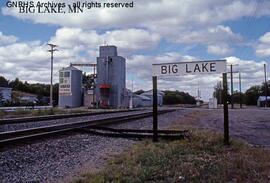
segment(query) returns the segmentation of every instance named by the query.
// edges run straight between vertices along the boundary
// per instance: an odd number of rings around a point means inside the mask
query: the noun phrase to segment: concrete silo
[[[96,98],[101,108],[120,108],[125,107],[125,96],[126,82],[125,84],[126,78],[126,67],[125,58],[118,56],[117,51],[117,46],[101,46],[99,49],[99,56],[97,59],[97,85],[96,94],[97,92]]]
[[[72,66],[66,68],[64,68],[59,71],[59,107],[78,107],[82,105],[82,71]]]

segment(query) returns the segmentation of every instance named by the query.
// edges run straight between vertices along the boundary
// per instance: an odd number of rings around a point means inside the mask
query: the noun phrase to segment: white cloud
[[[18,42],[4,46],[0,46],[0,65],[1,63],[0,71],[1,75],[2,75],[9,79],[13,79],[17,77],[22,80],[26,80],[30,82],[45,82],[49,83],[50,79],[50,56],[48,51],[47,53],[48,48],[46,44],[44,45],[38,41],[33,41],[31,42]],[[54,66],[54,82],[58,81],[58,70],[62,67],[66,66],[71,60],[76,58],[78,53],[72,49],[66,50],[62,50],[55,53]]]
[[[227,55],[232,53],[232,49],[227,45],[225,44],[221,44],[223,45],[209,45],[207,49],[207,52],[212,54],[219,55]]]
[[[258,43],[255,47],[256,54],[259,56],[265,57],[270,56],[270,32],[265,33],[263,36],[262,35],[259,39]]]
[[[34,41],[30,42],[17,42],[4,46],[0,46],[0,63],[2,66],[0,69],[1,74],[10,79],[18,77],[22,80],[26,80],[30,82],[45,82],[49,83],[50,75],[50,56],[48,52],[48,46],[38,41]],[[151,89],[152,64],[155,63],[190,61],[200,59],[189,55],[181,55],[180,53],[172,52],[167,52],[160,54],[151,56],[139,55],[132,55],[127,58],[127,74],[134,79],[134,84],[136,89]],[[205,75],[201,76],[188,76],[168,78],[159,78],[159,89],[163,90],[168,89],[175,90],[175,89],[191,93],[192,95],[196,95],[197,89],[199,84],[204,99],[210,98],[213,91],[213,87],[217,82],[221,80],[220,75]],[[57,40],[65,41],[66,45],[71,45],[68,47],[59,47],[60,51],[55,53],[54,66],[54,82],[58,82],[58,71],[61,67],[65,67],[71,62],[75,61],[84,63],[89,62],[89,56],[80,56],[81,48],[75,44],[63,35],[60,38],[57,34],[53,37]],[[228,63],[238,64],[237,69],[241,71],[243,80],[243,90],[247,89],[250,86],[263,82],[263,62],[258,63],[252,60],[244,60],[234,57],[227,57]],[[90,48],[87,53],[96,55],[99,53],[95,50]],[[71,30],[68,35],[76,34],[78,30]],[[79,38],[79,45],[85,40]],[[109,32],[102,34],[105,35],[109,35]],[[91,31],[87,34],[94,34]],[[95,60],[95,56],[93,56],[92,60]],[[89,45],[86,41],[85,46]],[[80,33],[84,34],[84,30]],[[235,86],[237,89],[237,81]],[[121,51],[119,54],[122,55]]]
[[[144,49],[149,49],[155,47],[159,43],[160,39],[159,35],[151,33],[145,30],[139,29],[130,29],[122,30],[108,31],[103,34],[99,34],[95,31],[91,30],[89,31],[78,28],[69,28],[65,27],[57,30],[55,35],[50,41],[64,48],[70,48],[75,47],[80,50],[96,49],[98,45],[102,45],[105,41],[106,44],[115,45],[122,51],[130,51]]]
[[[232,53],[233,51],[232,46],[230,45],[235,45],[243,43],[243,39],[242,36],[233,32],[230,27],[221,25],[218,25],[214,27],[203,28],[199,30],[189,31],[184,31],[180,33],[175,37],[173,41],[181,43],[185,43],[202,44],[207,45],[207,52],[211,54],[225,56]]]
[[[84,13],[73,15],[75,14],[40,14],[36,13],[30,14],[19,14],[18,9],[12,8],[9,9],[5,8],[2,9],[3,14],[7,15],[11,15],[21,19],[26,19],[31,20],[36,23],[46,23],[64,26],[71,26],[89,28],[99,28],[100,26],[110,28],[129,27],[135,24],[147,27],[153,25],[164,25],[171,26],[169,28],[190,25],[191,22],[197,25],[202,25],[216,24],[228,20],[234,20],[246,16],[254,15],[259,16],[267,14],[268,16],[270,11],[268,11],[270,3],[267,1],[262,1],[258,2],[255,0],[212,0],[196,1],[174,0],[167,1],[161,0],[156,0],[146,1],[138,0],[134,2],[134,8],[130,9],[122,8],[124,9],[97,9],[93,8],[89,10],[85,10]],[[75,1],[73,0],[56,0],[53,2],[63,2],[70,3]],[[123,0],[111,0],[111,2],[127,2]],[[46,2],[46,0],[32,0],[35,2],[39,1],[42,2]],[[255,7],[260,10],[255,12]]]
[[[233,33],[229,26],[218,25],[217,26],[205,27],[198,29],[188,29],[182,30],[175,34],[177,32],[173,32],[170,36],[172,40],[173,41],[181,43],[192,43],[211,44],[234,43],[238,43],[242,41],[243,38],[238,34]]]
[[[58,52],[55,52],[54,67],[54,81],[58,83],[58,70],[63,67],[66,67],[69,63],[74,62],[86,63],[95,62],[96,58],[98,55],[98,45],[102,45],[105,39],[108,44],[117,45],[122,56],[124,51],[130,55],[132,51],[150,49],[158,44],[160,39],[158,35],[141,29],[133,29],[110,31],[104,32],[103,34],[99,34],[95,31],[91,30],[83,30],[79,28],[68,28],[66,27],[58,29],[53,37],[48,41],[58,45]],[[5,39],[9,38],[10,41],[5,41],[6,44],[0,45],[0,63],[2,66],[0,69],[1,74],[8,78],[13,79],[16,77],[31,82],[49,82],[50,70],[50,57],[47,44],[39,41],[22,42],[16,41],[15,36],[9,36],[9,37],[2,35]]]
[[[203,27],[209,27],[218,25],[225,21],[232,20],[236,20],[242,17],[249,16],[256,16],[269,15],[270,2],[266,1],[246,0],[212,0],[196,1],[174,0],[167,1],[163,0],[156,0],[146,1],[138,0],[134,2],[134,8],[112,9],[97,9],[93,8],[89,10],[85,10],[84,13],[76,14],[40,14],[36,13],[20,14],[16,8],[2,8],[2,13],[5,15],[10,15],[23,20],[29,20],[35,23],[40,23],[51,24],[70,27],[74,27],[88,29],[123,29],[138,27],[142,27],[164,36],[176,35],[184,30],[189,31],[199,30]],[[64,2],[68,3],[75,1],[73,0],[66,1],[62,0],[56,0],[53,2]],[[39,0],[34,0],[32,1],[36,2]],[[46,2],[46,0],[42,0],[42,2]],[[112,0],[112,2],[116,2],[116,0]],[[256,11],[257,8],[260,11]]]
[[[19,39],[17,37],[13,36],[8,36],[4,35],[1,31],[0,33],[0,46],[3,45],[5,45],[13,43],[17,41]]]
[[[262,43],[270,44],[270,32],[265,33],[263,36],[262,35],[259,39],[259,41]]]
[[[105,41],[109,43],[110,44],[117,45],[120,49],[127,50],[134,50],[147,49],[152,48],[158,44],[160,40],[160,36],[157,34],[148,32],[148,31],[140,29],[130,29],[126,30],[122,30],[108,31],[104,36]]]
[[[148,1],[138,0],[134,2],[134,8],[102,9],[92,8],[83,12],[85,13],[71,14],[40,14],[36,13],[20,14],[16,8],[2,8],[2,14],[14,16],[19,19],[31,21],[35,23],[51,24],[59,26],[64,28],[58,30],[56,36],[53,40],[63,43],[63,47],[67,47],[76,43],[80,43],[79,49],[83,50],[90,47],[95,47],[102,44],[106,41],[109,44],[113,44],[118,45],[119,50],[126,52],[131,50],[146,49],[153,47],[162,39],[174,42],[188,44],[203,44],[208,48],[208,52],[212,54],[225,55],[233,52],[231,44],[238,44],[243,41],[241,35],[235,33],[227,26],[221,25],[225,21],[236,20],[243,17],[252,16],[259,17],[265,15],[269,15],[270,2],[265,0],[259,2],[255,0],[212,0],[196,1],[174,0],[167,1],[163,0],[150,0]],[[70,3],[75,0],[56,0],[53,2],[61,2]],[[122,0],[116,2],[126,2]],[[112,3],[117,0],[111,0]],[[32,0],[36,2],[39,0]],[[40,2],[47,2],[46,0]]]

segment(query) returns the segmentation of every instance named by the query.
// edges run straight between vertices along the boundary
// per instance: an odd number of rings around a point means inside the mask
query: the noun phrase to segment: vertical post
[[[53,106],[53,51],[51,51],[51,71],[50,86],[50,106]]]
[[[51,49],[47,51],[51,53],[51,77],[50,81],[51,79],[50,86],[50,106],[54,107],[53,106],[53,55],[54,51],[58,51],[58,50],[53,48],[57,47],[57,45],[52,44],[49,43],[46,45],[50,46]]]
[[[267,95],[268,90],[267,92],[268,88],[267,80],[266,73],[266,64],[264,64],[264,69],[265,83],[265,107],[267,107],[267,97],[268,93]]]
[[[241,79],[241,74],[239,71],[239,84],[240,98],[240,108],[242,108],[242,92]]]
[[[220,90],[219,88],[219,104],[222,104],[222,89],[221,91],[222,86],[222,82],[220,80],[219,86]]]
[[[132,80],[132,89],[130,103],[130,107],[128,108],[133,109],[133,78]]]
[[[158,116],[157,111],[157,76],[153,76],[152,83],[153,81],[153,142],[157,142],[158,140],[158,118],[157,114]]]
[[[235,108],[234,107],[234,104],[233,97],[234,99],[233,94],[233,66],[231,63],[230,67],[230,71],[231,83],[231,109]]]
[[[95,78],[96,74],[96,66],[93,66],[93,74],[94,72],[93,78],[93,82],[94,80],[93,85],[93,98],[92,102],[93,104],[93,108],[97,108],[97,104],[94,102],[96,102],[95,97],[96,83],[95,81],[96,77]]]
[[[228,109],[228,102],[227,104],[228,99],[227,92],[228,92],[227,79],[227,73],[223,73],[223,102],[224,108],[223,106],[224,112],[224,145],[229,145],[229,126]]]

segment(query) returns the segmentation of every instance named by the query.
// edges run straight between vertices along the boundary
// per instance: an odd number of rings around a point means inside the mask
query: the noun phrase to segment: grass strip
[[[269,182],[270,178],[270,151],[265,149],[254,148],[238,141],[233,141],[231,147],[224,147],[222,144],[223,139],[221,135],[207,131],[192,131],[192,139],[187,140],[167,141],[161,141],[157,143],[153,143],[149,140],[135,145],[128,151],[114,157],[102,171],[95,173],[89,173],[85,174],[79,179],[75,181],[76,183],[117,182]]]

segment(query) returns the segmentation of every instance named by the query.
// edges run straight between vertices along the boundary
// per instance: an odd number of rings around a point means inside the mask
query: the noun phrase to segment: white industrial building
[[[266,96],[259,96],[258,100],[257,101],[257,106],[260,107],[264,107],[266,102],[267,102],[267,106],[270,106],[270,96],[267,96],[267,99]]]
[[[19,96],[20,100],[21,101],[26,102],[37,103],[38,99],[37,95],[34,94],[24,93],[23,94],[20,98]]]
[[[0,102],[4,102],[11,101],[12,97],[11,99],[12,89],[13,88],[4,87],[0,87],[1,100],[3,100]]]
[[[71,67],[63,68],[59,71],[59,107],[80,107],[82,104],[82,71],[74,67],[70,66]]]
[[[153,102],[153,94],[152,90],[145,92],[139,95],[133,94],[132,99],[132,103],[134,108],[139,107],[147,107],[152,106]],[[158,105],[161,106],[163,105],[163,99],[164,93],[162,91],[158,91],[157,93],[158,97]]]
[[[158,104],[160,106],[164,105],[163,104],[163,98],[165,94],[164,93],[164,92],[158,90],[157,92]],[[151,106],[153,102],[153,92],[154,91],[150,90],[148,91],[147,91],[141,94],[141,96],[147,97],[150,98],[151,102]]]

